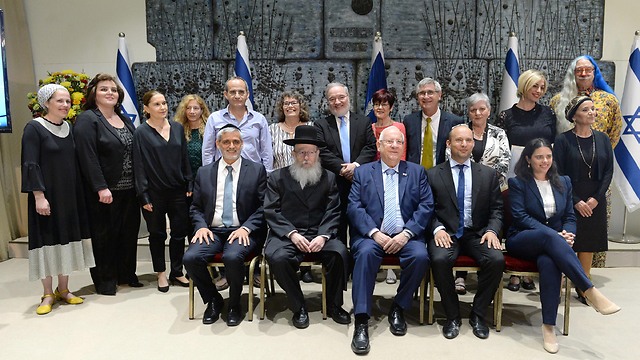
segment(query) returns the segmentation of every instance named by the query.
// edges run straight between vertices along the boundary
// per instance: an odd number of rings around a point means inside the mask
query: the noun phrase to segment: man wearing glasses
[[[381,160],[360,166],[356,171],[350,193],[347,212],[352,225],[357,235],[352,238],[351,250],[354,261],[352,293],[356,324],[351,345],[352,351],[357,354],[365,354],[369,352],[368,320],[371,315],[373,292],[377,273],[384,256],[397,255],[402,269],[399,286],[388,316],[391,333],[397,336],[406,335],[407,325],[404,318],[404,311],[411,307],[413,294],[417,289],[429,266],[429,258],[425,243],[425,229],[430,222],[434,207],[433,200],[425,169],[418,165],[401,160],[405,142],[404,137],[397,127],[387,127],[381,134],[378,143]]]
[[[342,308],[343,302],[342,291],[346,289],[348,262],[347,248],[337,237],[339,219],[339,196],[335,181],[335,175],[320,166],[319,148],[325,144],[318,139],[318,131],[314,126],[302,125],[295,128],[295,138],[284,140],[285,144],[294,146],[292,153],[295,161],[292,165],[273,171],[268,178],[264,206],[265,217],[270,230],[265,249],[265,255],[277,282],[287,295],[289,309],[293,312],[292,323],[296,328],[303,329],[309,326],[309,318],[304,298],[297,275],[298,268],[305,254],[314,254],[321,261],[326,272],[326,291],[327,311],[334,321],[340,324],[350,324],[350,314]]]
[[[376,155],[376,142],[373,132],[370,119],[350,111],[350,101],[348,89],[344,84],[335,82],[327,85],[325,93],[331,115],[317,121],[313,124],[319,129],[319,138],[327,145],[320,147],[320,154],[324,168],[334,173],[337,177],[337,184],[340,195],[340,222],[338,237],[346,246],[347,242],[347,228],[346,211],[347,201],[355,168],[363,164],[373,161]]]

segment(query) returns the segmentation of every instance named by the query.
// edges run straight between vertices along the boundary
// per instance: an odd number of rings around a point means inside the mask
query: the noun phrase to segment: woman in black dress
[[[83,106],[84,112],[78,116],[73,131],[77,146],[76,150],[80,167],[84,180],[90,217],[93,251],[97,266],[91,269],[91,274],[97,293],[105,295],[115,295],[118,284],[127,284],[133,287],[142,287],[135,273],[137,241],[140,222],[140,211],[135,196],[132,155],[134,126],[130,120],[121,114],[120,107],[125,94],[112,75],[98,73],[89,83],[86,90],[86,102]]]
[[[571,100],[564,111],[567,119],[575,124],[574,129],[564,132],[556,137],[553,151],[560,173],[571,178],[573,189],[573,200],[577,221],[577,230],[575,243],[573,248],[577,253],[585,273],[589,277],[594,252],[608,251],[608,243],[606,197],[606,192],[611,182],[613,173],[613,153],[609,137],[604,133],[591,128],[596,118],[596,109],[593,100],[587,96],[578,96]],[[579,292],[579,300],[586,304],[583,295]]]
[[[148,120],[137,128],[134,135],[134,150],[133,155],[136,193],[143,208],[143,213],[149,232],[149,244],[154,269],[157,273],[159,291],[168,292],[169,285],[165,272],[166,268],[164,252],[165,241],[167,236],[165,215],[168,215],[171,229],[169,247],[171,267],[169,279],[172,283],[183,286],[188,286],[188,281],[183,274],[182,260],[185,246],[185,239],[189,230],[189,220],[187,199],[192,193],[192,175],[187,153],[187,145],[182,124],[167,119],[168,108],[164,95],[152,89],[143,95],[144,113]]]
[[[32,120],[25,127],[22,139],[22,192],[28,193],[29,275],[30,280],[41,279],[44,292],[36,312],[39,316],[51,312],[55,300],[61,300],[69,304],[81,304],[84,300],[69,291],[69,273],[95,266],[88,229],[83,227],[84,222],[82,218],[84,211],[76,166],[75,147],[69,124],[63,120],[68,114],[71,104],[70,94],[64,86],[49,83],[38,90],[38,101],[45,111],[45,115]],[[58,277],[58,287],[53,291],[53,275]]]

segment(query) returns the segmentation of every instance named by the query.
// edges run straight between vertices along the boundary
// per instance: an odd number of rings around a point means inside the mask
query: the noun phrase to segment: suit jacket
[[[472,202],[471,206],[472,226],[468,231],[473,231],[477,237],[482,237],[489,229],[499,235],[503,225],[503,204],[497,172],[493,169],[487,166],[473,162],[471,162],[472,184]],[[433,237],[433,231],[440,226],[444,226],[446,231],[451,235],[457,233],[459,222],[459,209],[450,165],[448,161],[439,164],[428,170],[427,173],[435,201],[435,215],[431,224],[429,237]]]
[[[558,135],[555,140],[553,150],[553,158],[557,165],[560,174],[569,176],[574,185],[578,180],[579,167],[584,162],[579,151],[577,141],[575,136],[571,130]],[[590,195],[600,202],[604,201],[607,190],[612,180],[613,172],[613,153],[609,137],[605,133],[594,130],[593,133],[596,152],[595,157],[597,162],[596,171],[592,174],[593,180],[599,181],[599,186],[595,194]],[[581,200],[586,200],[574,195],[573,199],[574,205]]]
[[[115,186],[121,177],[125,152],[125,145],[121,140],[116,131],[98,109],[92,109],[81,113],[74,124],[73,131],[76,144],[76,152],[80,168],[87,186],[94,192]],[[120,117],[133,136],[135,129],[129,118]]]
[[[375,137],[371,125],[371,120],[367,117],[351,112],[350,113],[349,121],[350,139],[350,148],[351,162],[357,162],[361,165],[375,160],[377,150]],[[342,157],[342,151],[337,123],[335,115],[331,115],[323,119],[318,120],[314,124],[319,130],[319,139],[325,142],[326,146],[320,148],[320,154],[322,165],[327,170],[339,175],[342,168],[341,164],[345,163]]]
[[[407,155],[407,161],[419,164],[421,163],[422,151],[422,110],[406,115],[403,121],[405,125],[407,137],[406,141]],[[436,160],[435,165],[445,161],[445,157],[446,141],[453,126],[463,123],[463,119],[451,113],[441,110],[436,146]]]
[[[520,231],[525,230],[537,229],[544,230],[552,229],[559,232],[565,230],[575,234],[576,230],[576,220],[573,207],[570,177],[564,176],[559,177],[564,187],[562,190],[552,186],[554,196],[556,205],[556,214],[547,220],[544,210],[542,198],[536,183],[534,179],[527,180],[520,177],[511,178],[508,180],[509,184],[509,195],[512,211],[512,222],[509,232],[508,237],[512,237]]]
[[[381,160],[360,166],[356,169],[347,207],[347,213],[353,228],[355,228],[360,236],[367,237],[369,232],[375,228],[381,229],[384,213],[384,187],[382,173]],[[416,164],[400,161],[398,169],[398,190],[401,215],[405,223],[404,228],[409,230],[415,235],[411,240],[425,241],[425,229],[433,214],[433,198],[424,168]]]
[[[323,169],[321,178],[317,184],[305,186],[303,190],[299,183],[292,177],[288,166],[272,172],[269,176],[264,204],[266,222],[270,229],[269,242],[275,238],[289,242],[288,234],[294,230],[309,239],[319,235],[325,235],[335,239],[340,220],[339,211],[340,202],[334,174]]]
[[[266,231],[263,204],[266,187],[266,171],[263,165],[242,157],[240,170],[238,176],[238,182],[236,192],[236,210],[240,225],[250,229],[252,236],[257,232],[255,239],[263,242]],[[191,219],[195,230],[202,228],[208,228],[212,224],[215,208],[215,202],[217,194],[218,169],[220,162],[225,160],[219,159],[213,163],[203,166],[198,170],[194,186],[193,198],[190,210]]]

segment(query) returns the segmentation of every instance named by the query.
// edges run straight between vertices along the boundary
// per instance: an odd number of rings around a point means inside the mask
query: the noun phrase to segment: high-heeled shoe
[[[69,292],[68,288],[61,291],[59,291],[57,287],[54,293],[56,300],[61,300],[67,303],[67,304],[78,305],[76,304],[81,304],[85,301],[82,298],[75,296],[68,298],[65,295],[69,293]]]
[[[613,314],[621,310],[621,307],[617,305],[611,301],[607,298],[600,292],[595,288],[593,287],[583,293],[586,300],[587,304],[603,315],[608,315]]]
[[[169,291],[169,284],[168,284],[165,286],[160,286],[160,282],[158,277],[158,283],[157,290],[160,292],[165,293]]]
[[[554,354],[558,352],[559,350],[559,344],[557,343],[557,339],[555,339],[555,334],[553,334],[554,339],[546,339],[545,336],[545,326],[543,325],[541,329],[542,330],[543,340],[543,348],[548,352]]]
[[[169,280],[170,285],[177,285],[183,287],[189,287],[189,282],[183,282],[179,280],[175,277],[170,277]]]
[[[50,304],[43,305],[39,305],[36,310],[37,315],[44,315],[50,313],[52,310],[52,306],[55,302],[56,298],[54,294],[46,294],[41,297],[41,302],[46,298],[52,298],[52,303]]]

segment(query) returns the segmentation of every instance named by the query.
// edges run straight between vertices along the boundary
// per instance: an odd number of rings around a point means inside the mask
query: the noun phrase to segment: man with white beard
[[[315,127],[303,125],[296,127],[294,139],[283,140],[285,144],[293,146],[292,154],[295,160],[292,165],[276,170],[269,175],[264,205],[265,217],[270,230],[265,249],[265,255],[277,282],[287,295],[289,308],[293,313],[292,321],[294,326],[301,329],[308,327],[309,319],[303,295],[297,275],[297,270],[306,253],[321,261],[326,270],[327,286],[326,290],[328,315],[339,324],[349,324],[351,320],[349,313],[343,309],[343,295],[342,291],[346,289],[348,258],[346,246],[337,238],[340,212],[340,200],[334,174],[321,167],[318,147],[325,144],[318,139],[318,131]]]

